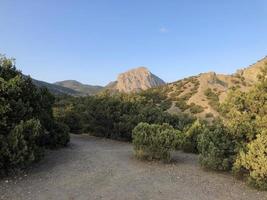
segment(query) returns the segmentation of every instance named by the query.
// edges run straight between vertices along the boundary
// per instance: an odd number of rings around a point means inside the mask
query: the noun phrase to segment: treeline
[[[17,70],[13,60],[0,55],[0,176],[5,175],[19,168],[23,168],[34,162],[39,160],[43,157],[45,148],[55,148],[66,145],[69,141],[69,131],[67,126],[59,122],[55,121],[52,108],[55,100],[54,96],[50,94],[48,90],[44,88],[38,88],[33,84],[31,79],[25,76]]]
[[[137,125],[141,122],[160,124],[167,123],[179,130],[183,130],[191,124],[196,119],[186,114],[172,115],[166,112],[156,103],[146,96],[135,94],[111,94],[106,92],[97,96],[79,97],[81,98],[69,97],[59,97],[54,108],[55,117],[60,121],[68,125],[72,133],[90,133],[91,135],[120,140],[131,141],[132,139],[132,131],[136,125]]]

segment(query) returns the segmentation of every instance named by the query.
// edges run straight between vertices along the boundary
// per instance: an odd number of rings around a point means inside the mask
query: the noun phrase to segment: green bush
[[[208,88],[204,93],[207,98],[209,102],[209,105],[216,110],[219,110],[220,102],[219,103],[219,98],[218,94],[214,93],[216,92],[213,92],[211,88]]]
[[[199,157],[199,161],[200,163],[203,167],[215,170],[230,170],[232,167],[235,157],[235,142],[234,142],[232,137],[231,136],[228,132],[229,132],[222,124],[218,123],[208,129],[204,129],[206,130],[198,137],[198,150],[200,154]]]
[[[267,190],[267,131],[265,131],[258,135],[257,134],[257,138],[248,144],[247,147],[246,151],[241,151],[235,163],[234,168],[235,173],[242,171],[247,172],[248,176],[248,182],[255,187],[263,190]]]
[[[65,146],[69,143],[70,139],[69,131],[69,127],[63,123],[57,122],[55,122],[54,125],[54,127],[50,133],[49,131],[49,138],[48,145],[52,148],[56,148],[60,147]]]
[[[183,137],[182,143],[181,145],[181,149],[186,152],[191,153],[198,153],[198,147],[197,140],[198,136],[204,132],[205,126],[202,124],[201,124],[199,120],[196,120],[192,125],[185,133]]]
[[[81,116],[77,113],[73,111],[64,111],[61,116],[56,118],[59,121],[65,124],[69,128],[70,132],[76,134],[80,134],[82,131],[82,121]]]
[[[14,169],[19,168],[23,168],[35,161],[38,161],[43,155],[44,148],[38,145],[38,141],[43,133],[40,122],[37,120],[33,119],[26,121],[22,121],[18,124],[6,135],[0,135],[0,174],[6,174]]]
[[[195,103],[191,103],[190,106],[190,112],[194,114],[201,113],[205,110],[204,109],[202,106],[194,104]]]
[[[140,123],[134,128],[133,133],[133,141],[134,149],[136,157],[149,160],[156,159],[167,161],[170,161],[170,154],[172,150],[174,150],[179,140],[179,137],[181,137],[181,132],[177,130],[176,130],[171,126],[167,124],[160,125],[152,124],[152,125],[145,123]]]
[[[187,104],[185,100],[178,98],[176,103],[176,107],[177,107],[182,111],[188,110],[187,109],[191,106],[187,105]]]
[[[172,103],[170,100],[165,100],[161,102],[159,106],[160,106],[161,109],[165,111],[166,110],[167,110],[171,107]]]
[[[52,106],[54,102],[54,97],[44,88],[37,88],[33,83],[30,77],[24,76],[21,72],[17,71],[13,60],[0,56],[0,144],[1,142],[0,151],[0,173],[6,173],[13,170],[15,168],[23,168],[27,166],[32,162],[37,161],[41,158],[45,147],[53,147],[50,143],[52,135],[60,137],[61,132],[57,132],[55,129],[55,123],[52,110]],[[55,140],[54,145],[58,145],[57,140]]]

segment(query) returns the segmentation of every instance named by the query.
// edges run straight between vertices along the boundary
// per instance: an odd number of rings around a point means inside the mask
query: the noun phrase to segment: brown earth
[[[158,162],[147,162],[136,160],[133,156],[132,144],[127,143],[92,137],[85,135],[72,136],[72,141],[68,148],[47,152],[46,158],[25,173],[13,178],[0,180],[0,199],[5,200],[69,200],[94,200],[98,199],[113,200],[135,200],[137,199],[144,200],[148,199],[163,200],[173,199],[186,200],[262,200],[267,199],[267,192],[261,192],[248,187],[242,181],[234,179],[230,174],[207,171],[201,169],[197,162],[197,155],[175,152],[173,156],[173,162],[170,164],[165,164]]]

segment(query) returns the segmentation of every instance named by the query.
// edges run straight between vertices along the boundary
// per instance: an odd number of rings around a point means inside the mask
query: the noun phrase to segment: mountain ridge
[[[59,81],[54,83],[54,85],[56,85],[71,89],[80,93],[81,93],[82,96],[90,95],[94,95],[96,94],[104,88],[105,87],[94,85],[92,85],[84,84],[75,80],[66,80],[62,81]]]
[[[161,79],[152,73],[145,67],[140,67],[132,69],[118,75],[117,80],[111,82],[105,86],[94,86],[81,83],[75,80],[69,80],[57,82],[53,84],[35,80],[36,85],[48,87],[50,91],[56,94],[66,94],[74,96],[79,96],[94,95],[106,90],[116,93],[118,92],[127,93],[154,90],[160,93],[164,93],[165,97],[164,101],[169,101],[171,105],[168,111],[172,113],[183,112],[190,113],[202,118],[214,116],[219,116],[218,105],[226,99],[229,89],[234,88],[239,88],[243,91],[247,91],[257,80],[257,75],[260,71],[261,67],[267,62],[267,57],[264,58],[249,66],[238,70],[232,74],[218,74],[215,72],[209,72],[201,73],[197,75],[189,77],[167,84]]]

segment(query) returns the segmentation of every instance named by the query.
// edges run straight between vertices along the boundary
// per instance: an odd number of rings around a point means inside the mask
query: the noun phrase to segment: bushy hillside
[[[187,78],[155,88],[150,89],[144,92],[148,94],[155,93],[160,94],[162,102],[171,102],[168,111],[172,113],[182,112],[191,113],[199,117],[211,119],[219,115],[219,107],[220,103],[224,101],[230,88],[237,88],[243,91],[247,91],[257,80],[257,76],[261,69],[267,61],[267,56],[265,58],[250,66],[241,70],[238,70],[235,74],[229,75],[217,74],[214,72],[202,73],[198,75]]]

